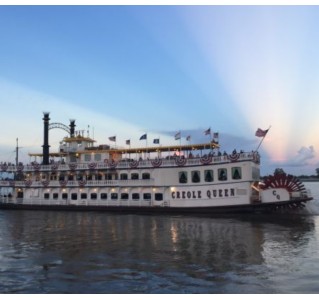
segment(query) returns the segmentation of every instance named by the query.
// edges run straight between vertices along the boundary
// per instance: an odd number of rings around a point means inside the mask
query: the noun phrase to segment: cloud
[[[293,167],[297,167],[309,165],[309,161],[315,157],[315,151],[313,146],[305,147],[304,145],[303,148],[302,146],[295,157],[294,157],[286,164],[285,165]]]

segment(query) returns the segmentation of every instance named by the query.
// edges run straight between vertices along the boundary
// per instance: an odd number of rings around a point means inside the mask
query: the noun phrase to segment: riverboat
[[[260,179],[260,157],[257,151],[248,152],[234,151],[230,154],[220,154],[218,141],[213,140],[208,143],[173,146],[156,146],[140,148],[123,148],[106,145],[95,146],[92,138],[84,135],[84,131],[75,131],[75,121],[71,120],[69,126],[58,123],[50,123],[49,113],[44,113],[44,140],[42,153],[30,153],[31,164],[24,164],[16,160],[15,164],[1,163],[0,172],[7,175],[0,180],[0,188],[8,192],[2,194],[0,200],[0,209],[26,209],[104,211],[152,213],[193,213],[256,212],[301,208],[308,201],[313,199],[310,193],[295,176],[284,174],[277,174]],[[59,152],[49,153],[49,130],[55,128],[63,129],[69,133],[60,144]]]

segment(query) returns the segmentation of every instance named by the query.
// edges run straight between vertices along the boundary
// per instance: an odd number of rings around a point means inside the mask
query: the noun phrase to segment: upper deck
[[[202,165],[214,165],[232,163],[236,162],[251,161],[259,164],[260,160],[259,154],[256,152],[240,152],[223,155],[204,155],[199,157],[187,156],[189,157],[181,156],[169,156],[165,158],[141,159],[136,160],[132,159],[108,160],[88,162],[53,163],[48,165],[42,165],[35,163],[25,165],[21,164],[17,166],[12,164],[1,164],[0,169],[3,172],[50,172],[81,171],[90,170],[125,169],[137,169],[177,167],[188,167]]]

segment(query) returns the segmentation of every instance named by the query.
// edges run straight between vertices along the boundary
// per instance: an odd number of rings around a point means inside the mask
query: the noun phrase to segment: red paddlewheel
[[[264,178],[263,184],[261,187],[262,189],[275,188],[284,188],[290,192],[300,191],[304,191],[306,190],[303,183],[296,177],[292,175],[286,174],[278,174],[274,175],[270,175]]]

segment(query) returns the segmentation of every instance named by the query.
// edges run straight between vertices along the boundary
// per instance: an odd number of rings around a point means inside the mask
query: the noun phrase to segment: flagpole
[[[182,146],[182,141],[181,130],[180,133],[180,157],[181,155],[181,154],[182,150],[181,152]]]
[[[271,127],[270,125],[269,128],[268,127],[267,132],[263,137],[255,151],[256,152],[257,152],[261,145],[264,139],[269,131]]]

